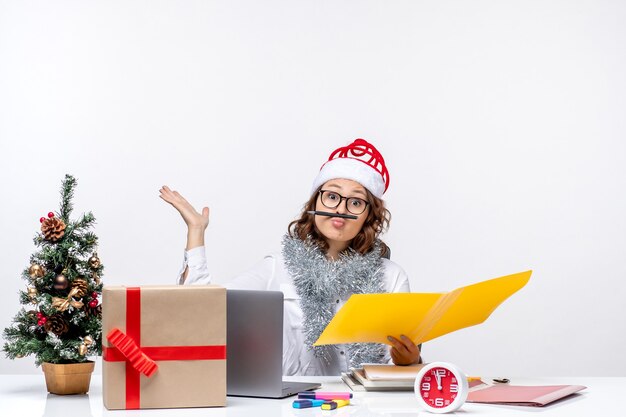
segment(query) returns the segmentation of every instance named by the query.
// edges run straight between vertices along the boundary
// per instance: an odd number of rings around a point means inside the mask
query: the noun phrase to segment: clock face
[[[451,370],[441,366],[437,366],[428,370],[421,378],[418,389],[418,394],[423,400],[425,404],[435,409],[441,409],[446,408],[453,404],[457,398],[460,400],[459,394],[462,389],[462,381],[459,381],[456,376]]]

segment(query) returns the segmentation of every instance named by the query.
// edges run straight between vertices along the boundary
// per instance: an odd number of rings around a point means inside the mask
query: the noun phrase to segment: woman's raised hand
[[[191,249],[198,246],[204,246],[204,233],[209,223],[209,208],[204,206],[201,212],[196,211],[192,205],[176,191],[172,191],[169,187],[163,186],[160,190],[160,198],[170,204],[179,212],[186,224],[188,229],[187,240],[187,250]]]

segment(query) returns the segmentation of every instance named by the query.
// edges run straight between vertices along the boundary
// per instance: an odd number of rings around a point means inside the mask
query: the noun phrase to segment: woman
[[[258,265],[226,284],[227,288],[278,290],[285,293],[283,375],[338,375],[351,367],[367,362],[386,362],[390,358],[397,365],[407,365],[421,362],[419,347],[402,334],[399,339],[389,335],[390,351],[382,344],[356,344],[313,347],[315,341],[333,316],[353,293],[409,292],[409,282],[405,272],[397,265],[384,257],[389,249],[377,238],[388,226],[390,214],[381,198],[389,184],[389,177],[383,158],[374,146],[362,139],[357,139],[352,144],[335,150],[320,170],[313,184],[311,197],[305,205],[301,217],[291,223],[283,240],[283,248],[281,253],[266,256]],[[185,285],[210,283],[211,279],[207,266],[204,244],[204,234],[209,222],[209,209],[205,206],[200,213],[177,192],[163,185],[159,196],[179,211],[187,226],[187,243],[183,268],[178,282]]]

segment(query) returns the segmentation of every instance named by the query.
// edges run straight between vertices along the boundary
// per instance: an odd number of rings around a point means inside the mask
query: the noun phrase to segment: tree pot
[[[88,392],[90,384],[91,375],[95,365],[93,361],[88,361],[83,363],[67,364],[55,364],[44,362],[42,368],[45,375],[46,384],[48,392],[59,395],[76,394],[84,394]]]

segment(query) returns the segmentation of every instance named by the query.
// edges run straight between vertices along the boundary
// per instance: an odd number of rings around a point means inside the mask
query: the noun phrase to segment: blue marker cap
[[[306,399],[300,399],[298,400],[294,400],[293,405],[292,403],[293,408],[306,408],[317,407],[321,406],[324,402],[324,400]]]

